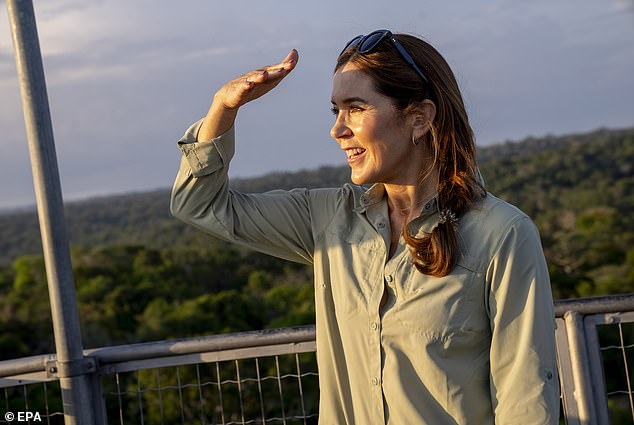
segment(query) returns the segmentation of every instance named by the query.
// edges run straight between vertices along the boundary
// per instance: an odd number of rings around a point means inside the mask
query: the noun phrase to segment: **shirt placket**
[[[374,278],[368,312],[368,328],[367,328],[370,353],[370,361],[368,375],[370,391],[372,398],[372,410],[374,410],[373,418],[384,418],[384,403],[382,383],[382,359],[381,336],[381,323],[380,306],[384,288],[384,268],[387,249],[385,241],[389,239],[389,228],[386,215],[383,212],[384,206],[378,204],[370,206],[366,212],[368,219],[383,240],[376,252],[380,259],[374,263],[375,267],[371,274]]]
[[[401,238],[394,256],[386,262],[390,234],[386,205],[377,205],[368,212],[368,217],[376,230],[381,236],[384,242],[379,253],[382,257],[381,261],[377,261],[376,285],[372,295],[372,307],[369,313],[369,331],[372,351],[370,381],[376,412],[376,418],[388,419],[385,414],[385,399],[384,395],[385,387],[383,364],[383,358],[384,352],[382,348],[382,317],[384,312],[394,307],[397,302],[400,291],[398,286],[401,279],[398,275],[398,266],[406,253],[404,242]],[[384,305],[380,305],[385,291],[387,299]]]
[[[387,293],[387,300],[379,312],[382,319],[386,312],[395,308],[399,301],[401,292],[400,287],[402,283],[402,276],[399,276],[398,270],[398,266],[403,259],[404,252],[403,241],[401,237],[399,244],[393,257],[386,262],[383,267],[384,283],[384,289]],[[386,370],[383,366],[381,371],[382,377],[382,394],[383,398],[382,402],[385,404],[385,394],[390,392],[390,378],[394,379],[394,370]],[[385,413],[383,415],[384,420],[387,424],[389,419]],[[380,344],[383,345],[384,336],[381,333],[380,337],[381,339]],[[381,352],[382,356],[386,355],[383,349]],[[381,359],[383,365],[385,359]],[[384,412],[386,411],[384,405]]]
[[[382,256],[382,261],[375,261],[377,267],[372,275],[377,276],[368,311],[369,320],[368,329],[371,354],[369,375],[371,392],[376,418],[383,418],[382,422],[386,423],[388,419],[385,414],[384,381],[382,338],[382,316],[384,312],[394,307],[398,301],[399,289],[403,276],[398,276],[398,266],[407,254],[407,250],[403,238],[399,238],[398,246],[394,255],[391,259],[387,260],[387,252],[389,248],[390,234],[386,202],[380,202],[369,205],[368,198],[363,198],[362,203],[367,208],[366,216],[383,240],[378,255]],[[437,200],[431,199],[423,208],[421,215],[416,221],[420,221],[434,212]],[[381,307],[381,301],[384,291],[387,291],[387,302]]]

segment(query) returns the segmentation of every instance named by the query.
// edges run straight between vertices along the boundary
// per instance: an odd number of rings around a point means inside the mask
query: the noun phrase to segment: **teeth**
[[[355,155],[357,155],[362,153],[366,150],[365,149],[359,148],[351,148],[353,149],[349,149],[346,151],[347,155],[349,158]]]

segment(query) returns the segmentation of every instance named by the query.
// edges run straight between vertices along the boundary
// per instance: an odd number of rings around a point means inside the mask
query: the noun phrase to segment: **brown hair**
[[[404,34],[394,34],[395,38],[404,46],[428,78],[429,83],[424,83],[412,68],[402,58],[392,43],[384,41],[371,53],[359,54],[355,47],[346,49],[338,58],[335,72],[350,62],[371,77],[378,92],[392,99],[397,108],[406,114],[416,104],[427,98],[436,104],[436,115],[429,131],[424,135],[424,141],[434,157],[429,169],[436,168],[438,172],[437,197],[439,211],[449,211],[458,219],[466,213],[477,199],[485,197],[486,193],[478,175],[473,131],[470,126],[460,91],[454,75],[446,61],[435,48],[420,38]],[[453,270],[458,256],[457,224],[452,220],[441,221],[430,233],[418,238],[410,234],[407,224],[403,229],[403,237],[410,247],[416,268],[422,273],[434,276],[445,276]]]

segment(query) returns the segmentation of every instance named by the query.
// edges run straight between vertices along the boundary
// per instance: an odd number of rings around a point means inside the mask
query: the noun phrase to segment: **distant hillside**
[[[313,268],[244,250],[204,235],[170,217],[168,209],[169,194],[167,190],[108,197],[69,204],[67,209],[72,245],[72,257],[84,346],[89,347],[315,323]],[[512,202],[531,215],[540,229],[555,299],[634,292],[634,129],[624,130],[601,130],[587,134],[533,139],[484,148],[480,152],[481,170],[490,191]],[[43,258],[39,253],[39,239],[35,214],[16,213],[0,216],[0,250],[4,264],[0,264],[0,359],[51,352],[54,348]],[[235,181],[234,187],[247,191],[262,191],[274,188],[336,186],[348,180],[348,167],[324,167],[316,170],[293,173],[275,173],[261,178]]]
[[[481,170],[490,191],[514,203],[531,215],[539,225],[545,239],[553,238],[551,233],[563,230],[588,210],[607,209],[614,212],[625,229],[632,230],[631,214],[633,199],[634,129],[616,130],[601,129],[590,133],[556,137],[528,138],[519,142],[511,142],[479,149],[478,154]],[[198,231],[181,223],[169,215],[169,189],[157,191],[105,197],[69,203],[66,209],[71,245],[87,248],[117,245],[141,245],[153,248],[206,244],[210,240]],[[338,186],[350,180],[348,166],[322,168],[291,173],[273,173],[258,178],[233,180],[232,186],[245,192],[257,192],[280,188]],[[0,214],[0,265],[8,264],[21,255],[41,252],[36,214],[24,211]]]
[[[88,248],[117,245],[142,245],[153,248],[163,248],[181,244],[203,244],[208,242],[209,238],[171,216],[169,210],[170,189],[156,191],[108,196],[67,203],[65,211],[71,245]],[[0,265],[6,265],[21,255],[41,253],[41,244],[37,216],[34,209],[0,213]],[[235,179],[232,183],[232,187],[247,192],[254,192],[297,187],[323,187],[338,186],[349,180],[349,172],[346,167],[326,167],[313,170],[286,173],[278,172],[251,179]]]

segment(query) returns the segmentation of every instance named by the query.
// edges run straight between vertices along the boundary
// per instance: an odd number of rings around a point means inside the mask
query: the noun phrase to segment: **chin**
[[[356,169],[351,169],[351,176],[350,178],[353,183],[359,185],[367,185],[371,184],[378,183],[380,179],[379,173],[374,172],[374,170],[360,169],[354,170]]]
[[[363,176],[357,176],[351,175],[351,180],[354,184],[359,185],[367,185],[377,183],[376,181],[367,177]]]
[[[361,176],[355,176],[354,173],[351,173],[351,180],[354,184],[361,185],[365,184],[368,182]]]

